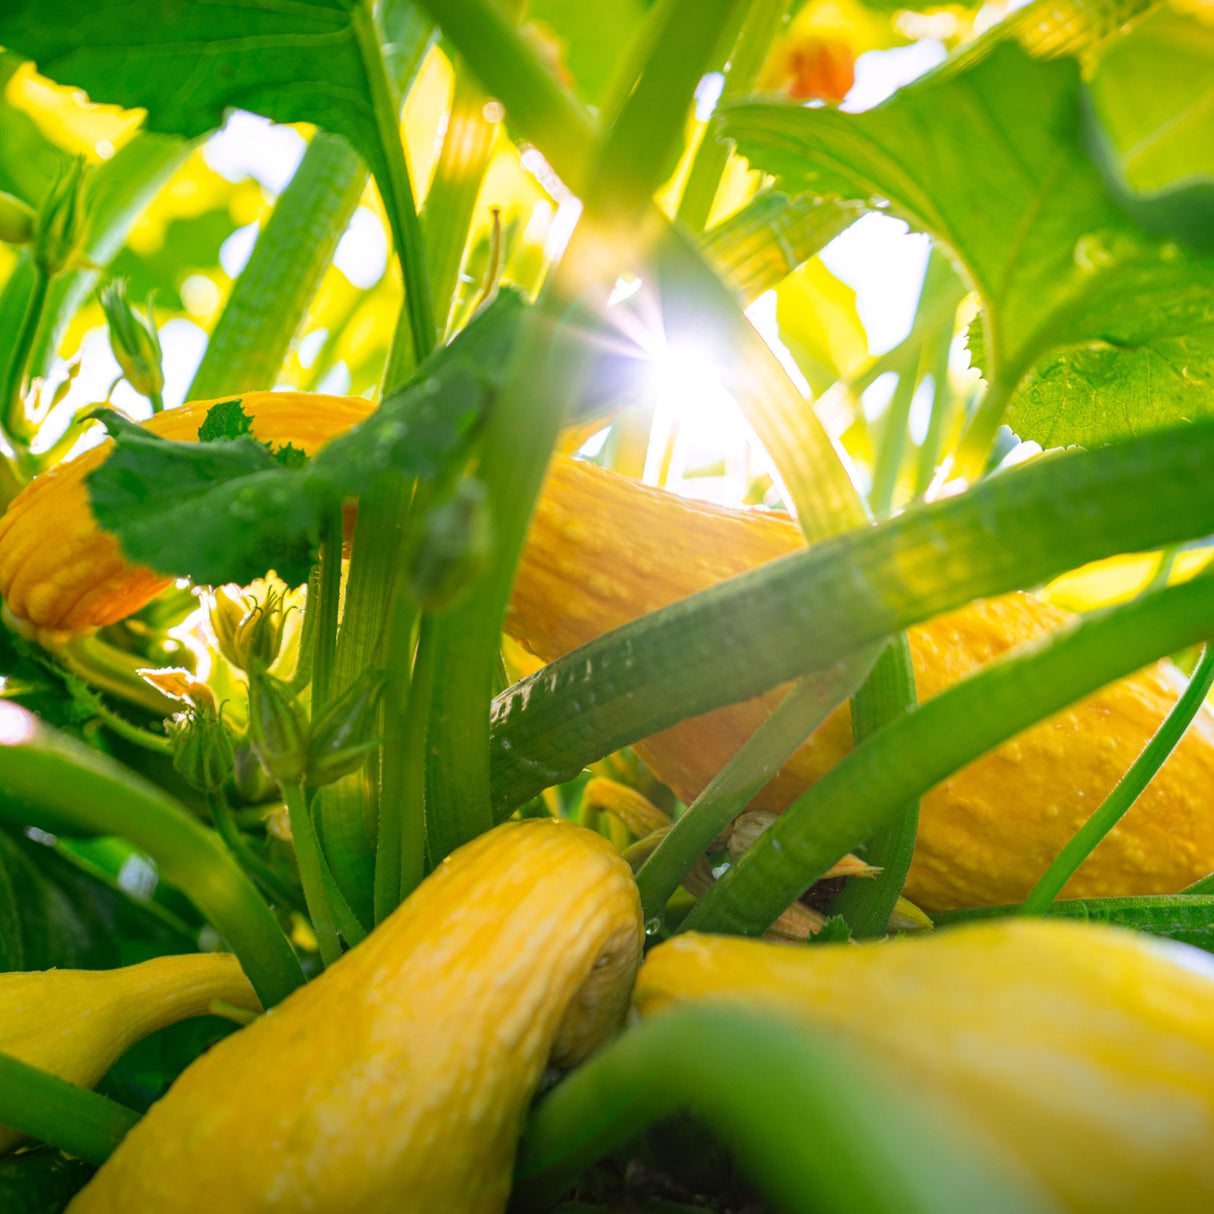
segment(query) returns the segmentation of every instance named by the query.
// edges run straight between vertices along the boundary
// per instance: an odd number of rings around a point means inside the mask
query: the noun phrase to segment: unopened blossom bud
[[[148,398],[158,400],[164,386],[161,348],[157,331],[150,310],[146,320],[132,309],[126,295],[126,280],[114,278],[100,293],[99,299],[108,324],[111,349],[127,380],[136,391]]]
[[[170,729],[173,746],[173,766],[191,786],[205,793],[218,792],[224,785],[233,772],[233,748],[231,739],[221,713],[192,709],[173,718]]]
[[[377,710],[384,684],[384,674],[380,671],[368,668],[339,696],[313,725],[309,742],[308,777],[310,785],[320,786],[334,782],[362,767],[368,753],[380,740],[374,736]]]
[[[69,266],[83,245],[87,230],[87,207],[84,192],[84,160],[78,156],[51,188],[36,218],[34,234],[34,260],[46,275],[53,276]]]
[[[280,783],[292,783],[302,778],[307,770],[307,739],[305,723],[285,687],[266,673],[263,667],[256,665],[249,672],[249,722],[250,740],[265,770]]]

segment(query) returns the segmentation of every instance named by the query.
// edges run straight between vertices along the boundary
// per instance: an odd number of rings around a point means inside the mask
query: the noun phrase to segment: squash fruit
[[[686,1003],[710,1000],[790,1013],[809,1023],[838,1030],[911,1090],[954,1107],[960,1118],[1035,1176],[1074,1214],[1171,1214],[1214,1208],[1214,960],[1196,949],[1112,928],[1050,920],[1020,919],[951,929],[924,937],[861,945],[828,945],[799,949],[730,937],[681,935],[651,951],[639,975],[633,1001],[643,1017]]]
[[[105,971],[59,970],[0,973],[0,1051],[80,1086],[91,1088],[126,1050],[150,1033],[181,1020],[207,1014],[213,1002],[220,1001],[254,1013],[262,1009],[236,958],[226,954],[162,956],[136,965]],[[0,1125],[0,1154],[21,1141],[23,1137]]]
[[[91,516],[85,477],[105,460],[113,444],[108,441],[36,478],[12,501],[0,521],[0,596],[4,601],[6,619],[25,632],[75,633],[114,623],[137,610],[174,580],[124,558],[114,537],[100,530]],[[279,446],[290,442],[310,455],[331,438],[363,420],[375,406],[365,399],[294,393],[251,392],[239,397],[256,439]],[[144,424],[148,430],[169,440],[194,441],[214,401],[201,401],[159,414]]]
[[[493,1214],[505,1206],[521,1119],[546,1063],[570,1067],[615,1034],[626,1011],[643,938],[639,900],[629,867],[603,837],[562,819],[508,822],[458,849],[369,937],[311,983],[195,1061],[135,1128],[69,1208],[71,1214],[291,1211],[373,1214]]]
[[[802,532],[788,516],[700,504],[560,456],[554,460],[529,534],[506,620],[506,629],[545,662],[631,620],[802,546]],[[930,910],[1021,901],[1060,849],[1123,774],[1180,695],[1184,681],[1171,663],[1165,661],[1114,684],[1002,745],[937,786],[923,798],[916,851],[906,884],[906,897]],[[105,444],[33,481],[0,519],[0,590],[7,618],[27,632],[85,630],[121,619],[167,584],[167,578],[123,560],[113,537],[99,531],[89,512],[84,476],[106,456]],[[1214,780],[1214,712],[1205,706],[1162,772],[1066,886],[1065,897],[1173,893],[1214,870],[1214,815],[1206,808]],[[1074,617],[1031,596],[1015,594],[973,604],[909,630],[919,696],[923,701],[1008,650],[1060,627]],[[780,689],[680,724],[635,747],[654,771],[685,801],[691,801],[764,720],[783,693]],[[258,439],[313,449],[366,416],[373,406],[361,398],[321,397],[298,393],[248,393],[240,397]],[[753,801],[752,808],[781,810],[851,749],[850,717],[844,705],[806,742]],[[212,402],[195,402],[155,417],[147,427],[170,438],[193,439]]]
[[[800,530],[788,516],[719,507],[681,498],[572,460],[554,460],[533,521],[506,619],[506,630],[543,661],[549,661],[611,629],[804,545]],[[1167,715],[1186,685],[1181,673],[1167,660],[1109,686],[995,749],[940,784],[922,799],[916,850],[904,890],[907,898],[929,910],[1021,901],[1063,845],[1102,801]],[[1206,705],[1166,765],[1125,818],[1069,881],[1064,897],[1173,893],[1214,870],[1214,711]],[[1017,646],[1061,627],[1075,617],[1028,594],[1012,594],[971,604],[908,630],[920,702]],[[637,752],[683,801],[690,802],[768,716],[787,689],[693,718],[635,745]],[[845,704],[824,723],[754,799],[750,808],[781,810],[851,750],[850,715]]]

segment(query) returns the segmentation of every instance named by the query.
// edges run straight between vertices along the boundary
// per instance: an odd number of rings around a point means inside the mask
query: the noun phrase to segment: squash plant
[[[116,0],[11,1],[0,10],[6,93],[0,224],[8,272],[0,297],[0,689],[0,969],[0,1089],[4,1208],[58,1211],[112,1154],[72,1208],[579,1210],[733,1208],[757,1199],[778,1210],[1108,1209],[1129,1151],[1095,1168],[1055,1166],[1052,1126],[1133,1107],[1164,1144],[1156,1161],[1132,1156],[1118,1200],[1191,1210],[1209,1196],[1210,1132],[1176,1120],[1212,1049],[1199,1023],[1214,996],[1196,951],[1064,923],[943,929],[971,918],[1077,917],[1208,948],[1214,934],[1208,804],[1211,585],[1202,540],[1214,532],[1209,17],[1177,2],[1040,0],[1010,12],[765,0],[532,0],[302,0],[290,5],[163,0],[138,14]],[[147,218],[179,205],[157,249],[173,312],[204,290],[186,250],[182,194],[206,196],[197,154],[234,108],[309,130],[309,145],[227,293],[181,407],[155,318],[123,276],[153,280]],[[578,449],[628,474],[669,471],[673,447],[645,408],[645,382],[668,351],[702,350],[772,466],[742,488],[797,520],[700,510],[567,462]],[[875,359],[819,251],[871,211],[896,216],[933,243],[909,335]],[[62,416],[75,373],[55,361],[101,319],[143,426],[105,399]],[[1151,554],[1145,584],[1077,616],[1019,593],[1125,554]],[[857,56],[933,36],[947,55],[875,108],[842,107]],[[48,80],[108,107],[118,146],[89,158],[12,100],[35,88],[69,106]],[[364,293],[333,276],[341,237],[359,207],[383,214],[393,269]],[[1034,1105],[1035,1134],[1002,1134],[1019,1106],[968,1091],[983,1057],[1048,1089],[1091,1066],[1093,1080]],[[1026,1014],[982,1021],[978,1061],[960,1031],[933,1061],[895,1040],[1015,994]],[[218,979],[158,1014],[150,959],[216,950]],[[815,965],[872,975],[871,1005],[807,1012]],[[506,163],[554,220],[543,248],[519,213],[490,211]],[[770,291],[802,388],[745,313]],[[637,1007],[680,1006],[619,1035],[642,946],[671,938],[641,972]],[[1142,1081],[1136,1063],[1182,1039],[1192,1064]],[[602,1049],[528,1111],[546,1061],[568,1068]],[[936,940],[846,944],[934,926],[903,889],[938,913]],[[697,941],[687,931],[782,939],[779,963],[755,944]],[[362,397],[316,393],[339,360]],[[986,838],[998,826],[1016,866],[1006,882]],[[880,416],[860,402],[883,376],[897,385]],[[123,995],[94,1017],[92,970]],[[548,663],[536,669],[503,641],[503,625]],[[670,958],[732,960],[706,979]],[[937,877],[907,880],[918,840]],[[790,783],[803,744],[828,757]],[[952,364],[962,344],[976,372],[964,390]],[[1137,884],[1117,883],[1112,855],[1131,856]],[[1022,761],[1034,769],[1013,787],[996,764]],[[1005,462],[1017,439],[1049,451]],[[106,446],[61,462],[102,429]],[[1001,611],[1030,622],[984,633]]]

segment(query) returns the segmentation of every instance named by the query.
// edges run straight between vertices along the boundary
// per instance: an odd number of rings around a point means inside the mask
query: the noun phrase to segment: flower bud
[[[325,711],[312,728],[309,742],[308,779],[313,786],[322,786],[340,779],[361,767],[369,750],[378,744],[379,738],[370,736],[375,728],[377,710],[384,684],[384,672],[368,668]]]
[[[231,738],[221,714],[205,710],[191,709],[172,718],[170,731],[173,748],[172,762],[174,767],[191,786],[205,793],[218,792],[224,785],[233,772],[233,748]]]
[[[285,588],[269,586],[261,599],[252,594],[242,595],[238,587],[229,585],[220,587],[208,596],[210,626],[218,649],[231,664],[239,669],[247,671],[256,663],[267,669],[278,658],[285,629],[286,612],[284,608]]]
[[[277,784],[269,778],[251,746],[238,746],[234,752],[233,776],[237,794],[241,803],[248,805],[259,805],[275,798],[278,794]]]
[[[36,218],[34,237],[34,260],[46,275],[53,276],[69,266],[83,245],[87,229],[87,209],[84,194],[84,159],[78,156],[66,171],[51,188]]]
[[[408,559],[408,583],[411,592],[422,609],[435,610],[452,605],[468,587],[483,566],[491,548],[491,525],[484,487],[477,480],[464,480],[448,499],[431,510],[422,521],[420,535]]]
[[[157,331],[150,310],[146,321],[132,309],[126,297],[126,279],[113,279],[100,293],[99,299],[108,324],[111,348],[127,380],[137,392],[154,400],[159,398],[164,386],[161,348]]]
[[[283,685],[269,676],[260,665],[255,664],[249,672],[249,720],[250,740],[265,770],[282,784],[298,781],[306,772],[308,753],[305,725],[296,707]]]
[[[22,200],[10,194],[0,191],[0,241],[15,245],[24,245],[32,239],[35,225],[35,212]]]

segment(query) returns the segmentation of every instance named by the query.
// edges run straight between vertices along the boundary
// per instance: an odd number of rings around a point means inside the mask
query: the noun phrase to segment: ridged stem
[[[822,875],[838,857],[860,845],[895,814],[909,798],[923,794],[948,775],[1015,734],[1107,684],[1189,644],[1206,639],[1214,629],[1214,577],[1206,575],[1058,631],[978,671],[872,735],[798,798],[690,912],[683,925],[686,929],[760,935],[781,911]]]
[[[297,958],[268,907],[217,836],[159,788],[104,755],[40,723],[33,715],[11,703],[0,702],[0,815],[22,828],[31,825],[64,835],[120,835],[155,860],[161,878],[187,895],[226,941],[241,963],[264,1007],[272,1007],[304,981]]]
[[[0,1052],[0,1124],[36,1140],[54,1146],[91,1164],[101,1165],[140,1119],[136,1112],[105,1097]]]

